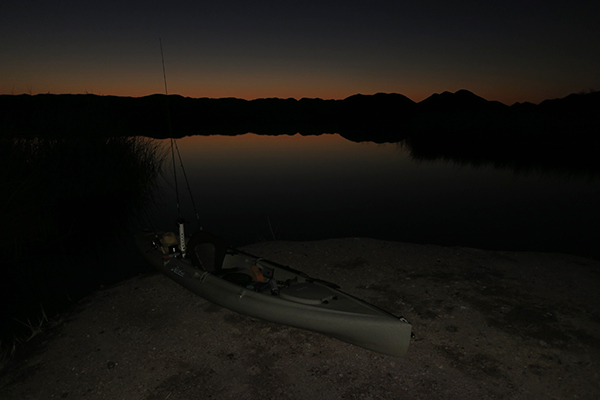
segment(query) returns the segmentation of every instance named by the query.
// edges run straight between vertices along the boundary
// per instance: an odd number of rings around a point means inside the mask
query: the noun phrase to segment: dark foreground
[[[371,352],[318,334],[252,319],[212,305],[159,274],[141,276],[88,296],[72,314],[65,315],[57,326],[35,337],[10,368],[0,378],[0,399],[82,398],[91,399],[272,399],[354,398],[393,399],[596,399],[600,397],[600,296],[596,295],[600,277],[600,262],[562,254],[495,252],[349,238],[314,242],[267,242],[244,247],[246,251],[301,270],[312,276],[339,283],[343,290],[392,312],[407,317],[416,335],[405,358],[396,358]]]

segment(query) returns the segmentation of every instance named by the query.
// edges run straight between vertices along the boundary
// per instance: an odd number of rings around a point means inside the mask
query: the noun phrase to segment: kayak
[[[302,272],[227,246],[224,240],[201,231],[185,239],[185,246],[180,246],[178,237],[172,232],[143,231],[135,235],[136,244],[146,260],[172,280],[207,300],[220,306],[247,316],[316,332],[377,352],[395,356],[402,356],[406,354],[411,337],[411,325],[405,320],[341,291],[338,285],[311,277]]]

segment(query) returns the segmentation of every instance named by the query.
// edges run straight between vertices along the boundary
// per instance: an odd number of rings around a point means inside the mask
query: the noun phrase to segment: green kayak
[[[400,318],[341,291],[337,285],[310,277],[304,273],[229,247],[223,240],[201,231],[193,235],[182,250],[176,235],[170,232],[158,232],[144,231],[135,235],[136,243],[144,257],[156,268],[176,282],[209,301],[223,307],[242,314],[272,322],[321,333],[370,350],[394,356],[405,356],[411,337],[411,326],[404,318]]]

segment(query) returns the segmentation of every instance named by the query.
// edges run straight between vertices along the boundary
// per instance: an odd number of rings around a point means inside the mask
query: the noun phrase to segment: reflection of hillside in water
[[[476,167],[489,167],[512,170],[517,173],[537,173],[543,175],[555,175],[570,178],[577,178],[594,180],[600,178],[600,159],[594,154],[597,147],[590,143],[583,143],[579,146],[573,144],[561,146],[559,142],[553,144],[541,141],[537,144],[532,142],[528,143],[492,142],[488,144],[472,143],[467,139],[459,137],[453,138],[449,137],[442,140],[429,140],[425,137],[416,137],[400,142],[401,146],[407,149],[414,160],[419,162],[426,161],[432,162],[441,161]]]
[[[0,148],[0,180],[2,188],[0,198],[1,249],[3,258],[2,301],[6,311],[21,314],[32,303],[39,313],[39,303],[47,304],[59,298],[77,297],[77,290],[86,291],[85,285],[96,285],[117,274],[117,263],[100,262],[109,247],[117,245],[126,232],[127,222],[141,210],[156,187],[156,181],[162,167],[162,150],[153,140],[133,137],[102,138],[81,136],[76,138],[63,138],[3,139]]]

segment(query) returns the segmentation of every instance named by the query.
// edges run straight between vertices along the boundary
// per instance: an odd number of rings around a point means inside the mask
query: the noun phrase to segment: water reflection
[[[567,178],[597,180],[600,176],[600,161],[596,154],[597,145],[584,141],[579,142],[573,141],[567,142],[566,138],[552,136],[544,137],[534,137],[526,136],[520,137],[507,135],[491,137],[484,132],[469,135],[445,134],[439,132],[435,134],[424,134],[411,136],[401,143],[409,150],[412,158],[418,161],[429,161],[436,162],[441,160],[460,165],[468,165],[476,167],[488,167],[508,169],[520,174],[528,174],[559,175]]]
[[[205,227],[239,245],[265,239],[312,240],[335,237],[364,236],[382,239],[449,245],[459,245],[502,250],[530,250],[571,252],[588,255],[594,253],[592,242],[599,238],[595,223],[600,222],[594,202],[600,201],[596,178],[577,179],[577,174],[566,180],[567,175],[529,169],[529,173],[514,174],[514,168],[496,169],[493,163],[476,163],[456,158],[437,159],[421,157],[405,144],[387,143],[351,142],[338,135],[268,137],[249,134],[235,137],[188,137],[179,141]]]

